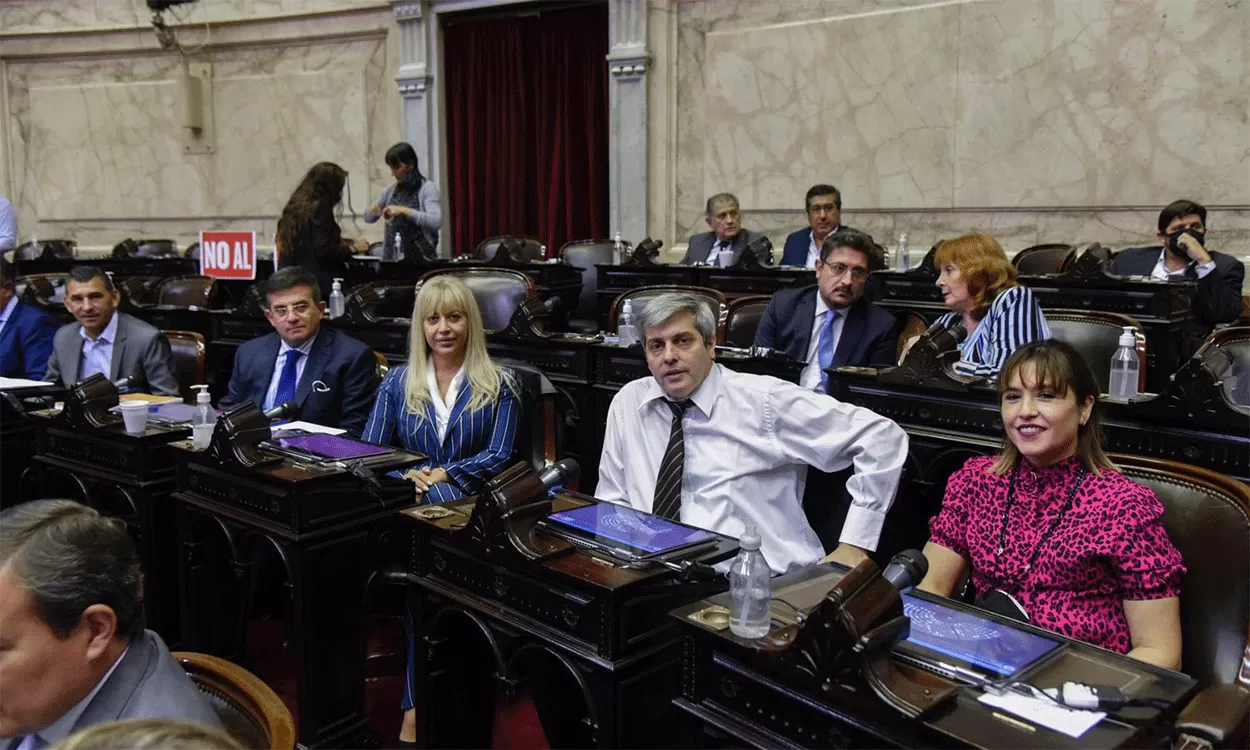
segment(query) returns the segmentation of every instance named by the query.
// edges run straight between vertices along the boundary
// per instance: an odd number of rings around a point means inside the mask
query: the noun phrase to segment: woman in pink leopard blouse
[[[1180,585],[1185,569],[1162,524],[1163,507],[1153,492],[1118,473],[1101,448],[1097,383],[1087,363],[1072,346],[1052,339],[1028,344],[1015,352],[1004,366],[998,386],[1002,418],[1007,438],[998,456],[971,459],[948,482],[941,512],[931,521],[931,538],[923,551],[931,566],[919,588],[948,597],[969,571],[978,604],[1074,638],[1168,668],[1181,668]]]

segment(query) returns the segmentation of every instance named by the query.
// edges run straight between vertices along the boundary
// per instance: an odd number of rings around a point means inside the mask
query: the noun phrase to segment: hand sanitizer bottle
[[[626,300],[623,305],[618,322],[618,344],[623,347],[628,347],[638,342],[638,335],[633,320],[633,314],[631,300]]]
[[[332,284],[332,290],[329,297],[329,318],[334,319],[341,317],[345,311],[345,298],[342,289],[342,278],[334,278]]]
[[[207,385],[194,385],[192,389],[198,389],[195,409],[192,417],[193,447],[197,450],[203,450],[209,447],[217,419],[217,414],[211,403]]]
[[[614,243],[614,250],[613,263],[620,266],[624,261],[624,249],[621,237],[621,233],[618,230],[615,234]]]
[[[906,233],[900,233],[898,237],[898,243],[895,258],[896,270],[901,271],[907,271],[910,267],[910,259],[907,235]]]
[[[738,637],[754,639],[762,637],[769,632],[771,624],[770,608],[771,596],[771,569],[760,551],[761,539],[754,525],[747,524],[744,532],[739,539],[740,552],[731,564],[729,572],[730,584],[730,631]]]
[[[1136,349],[1136,340],[1133,326],[1124,326],[1123,331],[1119,338],[1118,347],[1111,360],[1109,384],[1110,398],[1121,401],[1127,401],[1138,394],[1140,363]]]

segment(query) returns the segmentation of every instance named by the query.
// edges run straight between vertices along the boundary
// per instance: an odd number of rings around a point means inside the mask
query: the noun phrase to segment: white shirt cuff
[[[1194,267],[1199,278],[1203,278],[1217,267],[1214,260],[1213,260],[1205,264],[1197,265]]]
[[[852,503],[848,510],[839,540],[840,543],[850,544],[868,551],[876,551],[886,515],[882,512],[874,510]]]

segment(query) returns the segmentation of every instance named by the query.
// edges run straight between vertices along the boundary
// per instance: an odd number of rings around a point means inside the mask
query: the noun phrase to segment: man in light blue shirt
[[[5,197],[0,196],[0,253],[14,249],[17,244],[17,224],[16,217],[13,207]]]

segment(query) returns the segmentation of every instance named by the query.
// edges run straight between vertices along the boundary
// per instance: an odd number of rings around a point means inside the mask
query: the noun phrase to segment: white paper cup
[[[718,252],[718,265],[723,268],[726,268],[732,265],[733,261],[733,250],[722,250]]]
[[[141,434],[145,432],[148,416],[149,401],[144,400],[135,400],[120,404],[126,432],[133,434]]]

